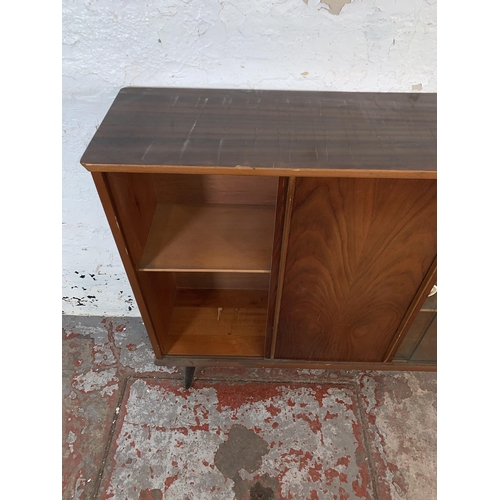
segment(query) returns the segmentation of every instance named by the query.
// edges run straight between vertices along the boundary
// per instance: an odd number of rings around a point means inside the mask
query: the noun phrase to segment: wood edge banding
[[[384,178],[407,179],[437,179],[437,170],[391,170],[336,168],[309,169],[269,167],[227,166],[195,166],[173,165],[143,165],[99,164],[81,163],[89,172],[102,172],[157,173],[198,174],[207,175],[211,174],[226,175],[239,175],[289,177],[336,177],[359,178]]]
[[[287,192],[284,222],[281,251],[279,266],[276,301],[274,315],[271,350],[270,358],[274,360],[277,340],[277,334],[279,319],[282,295],[288,245],[294,196],[295,190],[295,177],[290,177]]]

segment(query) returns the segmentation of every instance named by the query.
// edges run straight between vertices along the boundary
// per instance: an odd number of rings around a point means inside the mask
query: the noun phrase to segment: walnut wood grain
[[[431,180],[357,179],[328,179],[298,178],[296,183],[276,347],[276,358],[327,361],[380,362],[436,256],[436,182]]]
[[[129,88],[121,90],[81,159],[82,164],[91,171],[115,171],[243,174],[313,176],[368,175],[383,176],[436,177],[436,94],[285,91],[161,88]]]

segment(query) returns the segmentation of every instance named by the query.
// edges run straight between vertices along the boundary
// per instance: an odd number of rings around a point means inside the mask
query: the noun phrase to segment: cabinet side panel
[[[174,273],[166,272],[141,272],[137,272],[141,290],[146,302],[147,307],[154,329],[155,334],[161,348],[162,355],[166,353],[165,348],[165,343],[168,338],[170,325],[172,318],[177,290],[174,277]]]
[[[296,182],[276,347],[276,358],[329,361],[380,362],[430,268],[436,256],[436,182],[431,180],[367,179],[332,179],[298,178]]]
[[[132,269],[128,274],[132,285],[131,272],[136,285],[132,287],[139,306],[139,300],[143,305],[139,308],[151,341],[161,346],[161,339],[167,335],[168,328],[175,299],[176,290],[174,277],[172,273],[146,273],[137,271],[137,267],[143,252],[157,205],[152,174],[108,173],[106,178],[115,212],[115,221],[119,226],[124,242],[127,256],[121,260],[130,260]],[[156,347],[155,351],[156,357],[161,357],[160,347]]]
[[[110,173],[106,175],[107,180],[124,236],[127,242],[128,250],[135,266],[137,266],[142,255],[155,212],[156,208],[156,197],[151,174],[114,173]]]
[[[92,176],[111,230],[119,252],[139,309],[152,344],[156,357],[161,359],[162,353],[154,325],[153,319],[150,314],[147,305],[148,300],[143,292],[143,288],[132,258],[132,253],[127,241],[117,209],[116,200],[113,195],[109,182],[109,174],[97,172],[93,172]]]

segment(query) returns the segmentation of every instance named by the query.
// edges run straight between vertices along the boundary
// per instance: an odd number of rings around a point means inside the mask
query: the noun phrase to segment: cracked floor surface
[[[192,387],[186,391],[183,386],[183,371],[176,368],[155,366],[144,326],[139,318],[112,318],[63,316],[63,499],[98,500],[183,500],[214,499],[257,500],[304,499],[429,500],[436,497],[436,373],[274,369],[210,368],[197,369]]]

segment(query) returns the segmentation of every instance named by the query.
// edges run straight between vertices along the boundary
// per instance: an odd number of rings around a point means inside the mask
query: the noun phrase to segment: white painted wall
[[[413,91],[436,92],[436,2],[431,0],[353,0],[351,4],[343,0],[266,0],[63,0],[63,313],[70,314],[114,315],[139,315],[133,296],[89,173],[79,163],[79,159],[119,89],[125,86],[168,86],[191,87],[404,92]]]

